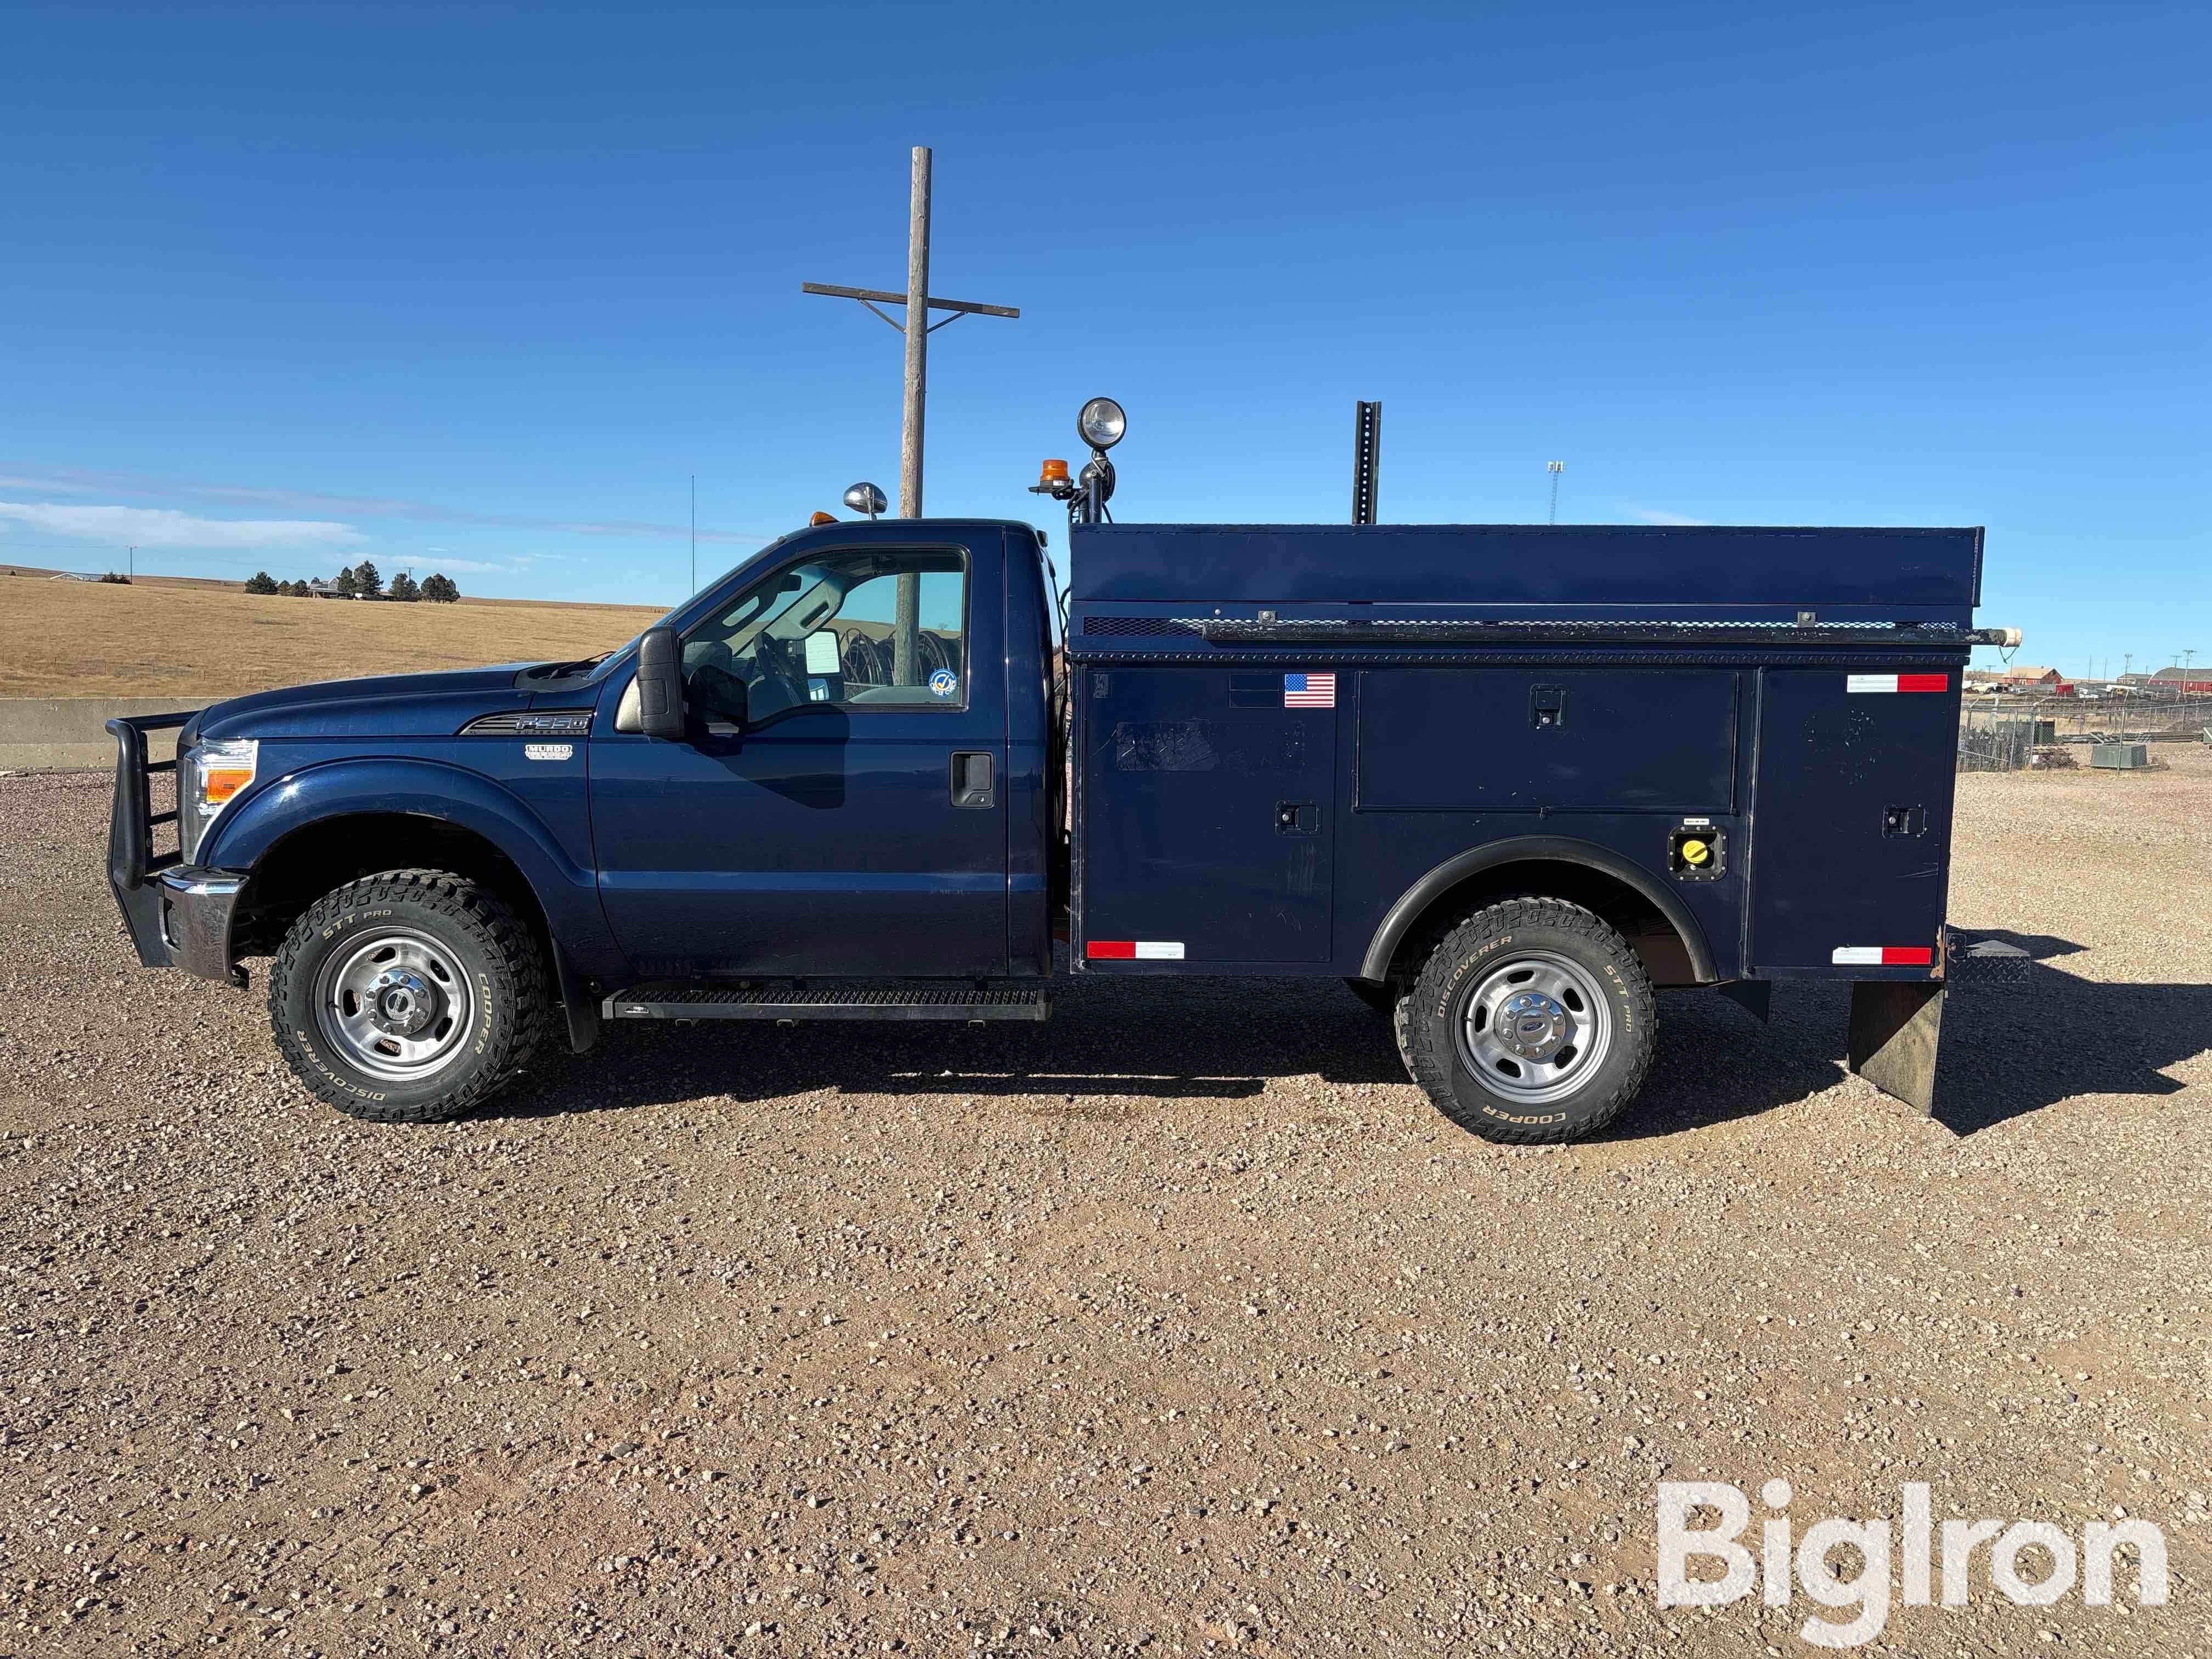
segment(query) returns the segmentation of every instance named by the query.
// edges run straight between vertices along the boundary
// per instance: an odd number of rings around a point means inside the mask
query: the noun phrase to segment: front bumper
[[[149,780],[154,774],[174,771],[176,763],[148,762],[145,732],[186,725],[193,715],[182,714],[112,719],[106,725],[118,744],[108,859],[109,882],[139,961],[146,967],[177,967],[201,976],[242,988],[246,977],[233,963],[230,945],[233,918],[246,878],[239,873],[180,864],[177,852],[157,854],[151,849],[155,829],[177,821],[175,811],[155,814],[150,809]]]
[[[134,888],[114,887],[141,963],[147,967],[174,967],[200,976],[241,988],[247,982],[245,972],[234,964],[230,946],[233,918],[246,878],[243,874],[189,866],[172,866],[148,878]]]

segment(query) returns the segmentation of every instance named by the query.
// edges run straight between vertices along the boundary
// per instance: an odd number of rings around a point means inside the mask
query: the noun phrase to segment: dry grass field
[[[0,697],[219,696],[362,673],[424,671],[520,659],[580,657],[620,645],[661,614],[659,608],[466,600],[458,605],[351,603],[246,595],[235,584],[145,579],[127,586],[53,580],[46,574],[0,568]]]

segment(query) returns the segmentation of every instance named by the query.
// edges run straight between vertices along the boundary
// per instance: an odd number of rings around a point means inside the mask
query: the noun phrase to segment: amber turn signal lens
[[[1069,463],[1064,459],[1047,459],[1042,463],[1039,483],[1047,485],[1069,481]]]
[[[201,775],[201,795],[204,802],[210,805],[218,805],[226,802],[250,782],[253,775],[250,768],[228,769],[204,769]]]

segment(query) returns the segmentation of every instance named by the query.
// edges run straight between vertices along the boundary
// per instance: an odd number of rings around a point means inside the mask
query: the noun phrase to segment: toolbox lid
[[[1972,606],[1979,602],[1981,528],[1379,525],[1128,525],[1075,526],[1071,532],[1071,597],[1079,602],[1208,605],[1389,604],[1499,606]]]

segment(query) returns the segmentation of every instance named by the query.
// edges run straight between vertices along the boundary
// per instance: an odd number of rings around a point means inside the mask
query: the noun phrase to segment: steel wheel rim
[[[1528,951],[1493,968],[1478,981],[1464,1002],[1455,1028],[1462,1063],[1490,1090],[1518,1103],[1540,1106],[1577,1091],[1603,1064],[1611,1045],[1613,1021],[1610,1002],[1592,972],[1564,954]]]
[[[418,931],[392,928],[353,945],[327,960],[318,976],[315,1005],[318,1029],[327,1043],[349,1065],[365,1073],[391,1081],[417,1082],[449,1066],[463,1054],[474,1023],[476,1005],[468,976],[448,946]]]

